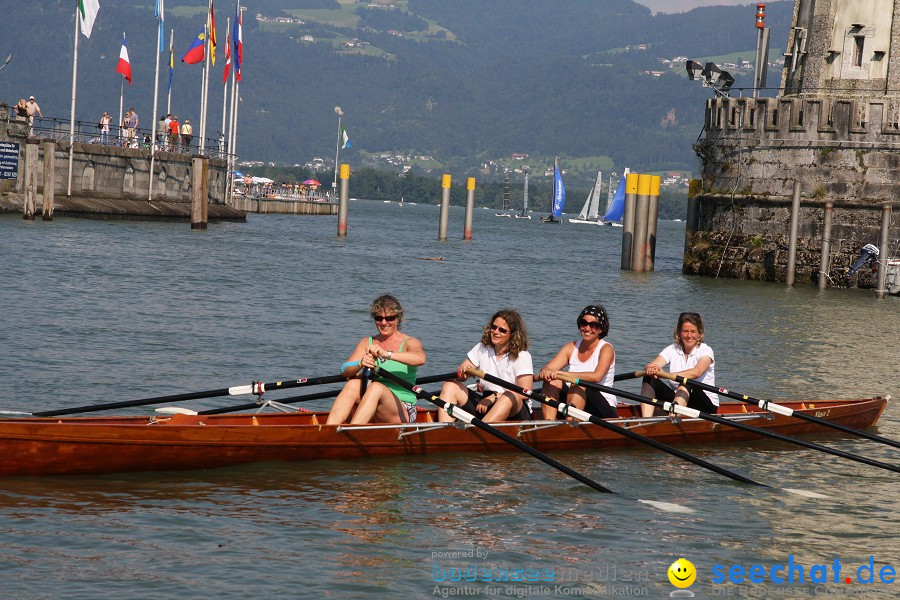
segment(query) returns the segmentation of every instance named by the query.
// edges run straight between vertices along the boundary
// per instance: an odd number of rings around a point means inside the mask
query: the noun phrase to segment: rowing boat
[[[313,412],[205,415],[187,414],[144,416],[0,419],[0,476],[32,476],[196,469],[205,469],[258,461],[304,461],[320,459],[356,459],[365,457],[415,455],[449,452],[489,452],[510,450],[510,446],[478,429],[461,423],[437,423],[434,411],[420,409],[416,424],[325,425],[327,413]],[[541,451],[608,448],[636,445],[633,441],[590,423],[567,421],[522,421],[494,425]],[[615,423],[641,432],[645,436],[670,444],[722,444],[759,439],[754,433],[721,427],[699,419],[668,417],[638,418],[633,407],[622,405]],[[859,429],[875,426],[888,400],[878,397],[869,399],[781,402],[793,410]],[[719,414],[724,417],[788,435],[829,434],[816,424],[772,413],[741,403],[722,403]]]

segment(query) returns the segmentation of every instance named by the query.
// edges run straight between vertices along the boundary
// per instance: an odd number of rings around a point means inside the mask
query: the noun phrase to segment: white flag
[[[90,38],[95,19],[99,10],[99,0],[78,0],[78,11],[79,15],[81,32],[87,37]]]

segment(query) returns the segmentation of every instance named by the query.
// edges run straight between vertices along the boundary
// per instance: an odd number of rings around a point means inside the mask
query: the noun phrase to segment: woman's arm
[[[368,353],[374,357],[389,360],[394,360],[410,366],[420,366],[426,363],[426,354],[420,341],[413,337],[410,337],[405,340],[404,350],[395,352],[387,351],[375,344],[369,346]]]
[[[368,338],[362,338],[355,348],[346,362],[341,367],[341,374],[345,376],[352,377],[361,371],[363,367],[361,363],[366,354],[366,350],[368,346]]]
[[[569,358],[574,347],[574,343],[570,342],[565,345],[562,348],[557,354],[539,373],[539,378],[545,381],[550,381],[556,379],[556,373],[568,365]]]
[[[668,362],[662,355],[658,355],[655,359],[646,365],[644,369],[647,375],[656,376]]]
[[[690,379],[694,379],[698,378],[705,373],[713,362],[712,358],[708,356],[702,356],[695,367],[672,374],[681,377],[686,377]]]

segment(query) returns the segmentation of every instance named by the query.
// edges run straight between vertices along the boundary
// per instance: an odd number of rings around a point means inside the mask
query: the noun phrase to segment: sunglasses
[[[491,331],[497,331],[501,334],[505,334],[509,333],[509,329],[493,324],[492,323],[489,327]]]
[[[379,322],[384,321],[391,323],[398,319],[398,315],[394,314],[395,315],[378,315],[372,314],[371,316],[375,322]]]
[[[577,320],[577,327],[581,328],[586,326],[595,331],[601,329],[601,325],[599,321],[588,321],[582,318]]]

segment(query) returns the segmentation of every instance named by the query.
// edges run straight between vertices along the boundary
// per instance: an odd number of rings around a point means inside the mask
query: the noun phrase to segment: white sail
[[[602,172],[598,172],[597,178],[579,214],[576,219],[570,219],[570,222],[590,222],[599,220],[599,206],[602,183]]]

